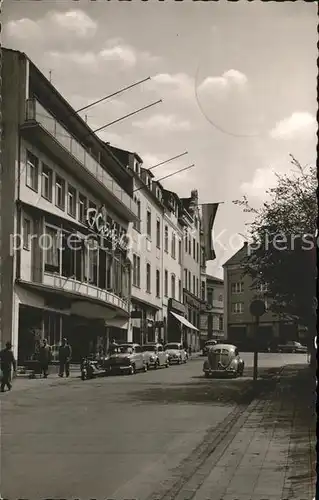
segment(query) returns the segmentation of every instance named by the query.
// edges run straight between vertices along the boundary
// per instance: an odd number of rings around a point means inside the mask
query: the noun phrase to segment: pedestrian
[[[39,351],[38,359],[39,359],[41,374],[45,378],[47,378],[48,374],[48,368],[52,358],[51,347],[47,344],[47,339],[43,339],[42,345],[40,346]]]
[[[12,350],[12,346],[11,342],[7,342],[5,348],[0,353],[0,359],[2,375],[1,384],[1,392],[5,391],[6,385],[9,391],[10,391],[12,387],[11,380],[11,372],[12,366],[15,373],[16,371],[16,361],[13,354]]]
[[[70,366],[70,362],[72,355],[72,349],[71,347],[68,343],[66,338],[62,338],[62,343],[59,349],[59,364],[60,362],[59,371],[59,377],[63,377],[65,372],[66,377],[69,377]]]
[[[116,351],[117,344],[114,337],[113,339],[112,337],[112,340],[109,347],[109,355],[111,355],[115,353]]]
[[[192,346],[190,345],[188,349],[189,356],[191,357],[192,351]]]

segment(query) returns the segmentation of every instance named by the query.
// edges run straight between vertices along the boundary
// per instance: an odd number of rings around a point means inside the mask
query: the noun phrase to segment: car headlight
[[[154,361],[155,359],[155,357],[154,356],[150,356],[150,361]]]

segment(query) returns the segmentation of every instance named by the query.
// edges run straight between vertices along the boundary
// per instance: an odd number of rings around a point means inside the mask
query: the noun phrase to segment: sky
[[[316,162],[316,137],[317,19],[315,3],[297,2],[217,2],[138,0],[127,2],[99,0],[95,1],[49,0],[30,1],[5,0],[2,11],[2,42],[4,46],[23,51],[52,82],[67,100],[77,109],[147,77],[152,79],[81,113],[92,129],[96,129],[140,108],[162,99],[161,103],[104,129],[98,135],[113,145],[136,152],[141,156],[146,168],[188,151],[186,156],[153,170],[156,180],[195,163],[192,168],[163,181],[164,188],[175,191],[181,197],[189,196],[192,189],[198,189],[200,203],[222,202],[217,213],[213,234],[216,259],[207,266],[208,273],[223,277],[222,265],[239,249],[248,230],[249,218],[233,201],[246,195],[252,205],[258,207],[267,199],[267,190],[276,184],[276,172],[289,172],[292,167],[289,154],[293,154],[303,165]]]

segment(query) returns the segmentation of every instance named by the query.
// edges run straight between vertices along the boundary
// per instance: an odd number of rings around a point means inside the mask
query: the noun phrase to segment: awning
[[[173,312],[170,313],[180,322],[180,323],[193,330],[200,331],[186,319],[184,317]]]

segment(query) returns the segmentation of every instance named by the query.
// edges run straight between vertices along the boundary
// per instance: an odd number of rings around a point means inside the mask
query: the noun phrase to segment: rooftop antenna
[[[174,160],[188,154],[188,152],[185,152],[183,153],[168,159],[149,168],[147,169],[150,170],[154,169],[158,167]]]
[[[177,171],[167,175],[161,178],[153,180],[155,181],[153,182],[159,182],[163,180],[173,176],[177,174],[192,168],[196,165],[194,164],[191,165],[183,168]],[[147,187],[148,186],[144,185],[136,189],[135,188],[133,192],[135,192]]]
[[[51,84],[52,81],[52,70],[49,70],[49,80]]]
[[[102,126],[92,132],[95,133],[96,133],[107,127],[108,127],[125,119],[136,114],[141,111],[145,110],[153,106],[162,102],[162,100],[159,100],[139,109],[120,118]]]
[[[134,87],[146,81],[151,79],[151,77],[148,77],[144,79],[128,86],[121,89],[113,93],[108,95],[89,104],[81,108],[76,111],[78,113],[104,101],[121,93]]]

